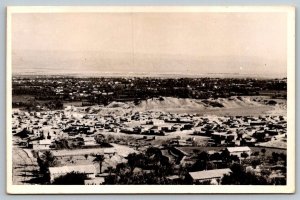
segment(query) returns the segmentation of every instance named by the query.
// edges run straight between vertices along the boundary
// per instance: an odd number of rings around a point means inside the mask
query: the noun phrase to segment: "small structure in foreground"
[[[225,174],[228,174],[232,171],[228,168],[223,168],[225,169],[221,169],[207,170],[203,171],[189,172],[189,175],[192,180],[193,184],[200,184],[207,181],[211,183],[209,184],[219,184],[220,182],[220,181]]]
[[[247,153],[249,157],[251,154],[251,149],[247,146],[242,146],[240,147],[228,147],[227,146],[226,151],[228,151],[230,155],[235,155],[239,157],[240,158],[242,158],[242,153]]]
[[[68,166],[54,167],[49,167],[50,181],[52,184],[54,180],[59,177],[67,174],[72,172],[86,174],[88,179],[94,179],[97,171],[96,172],[96,167],[93,165],[72,165]]]

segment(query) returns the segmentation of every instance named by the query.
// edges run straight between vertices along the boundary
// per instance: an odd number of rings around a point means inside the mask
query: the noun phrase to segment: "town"
[[[12,123],[13,145],[13,168],[14,172],[13,183],[18,184],[83,184],[87,185],[114,184],[177,184],[224,185],[286,185],[287,116],[286,111],[286,79],[264,79],[182,78],[178,79],[164,78],[86,78],[64,77],[36,77],[13,77]]]

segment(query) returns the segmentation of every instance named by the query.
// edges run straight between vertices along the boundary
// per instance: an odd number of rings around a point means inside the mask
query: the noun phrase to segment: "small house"
[[[50,149],[50,145],[52,144],[52,140],[44,139],[46,140],[38,140],[32,141],[28,143],[28,147],[32,148],[34,150],[45,150]]]
[[[239,157],[239,158],[243,157],[242,156],[241,157],[242,153],[247,153],[250,157],[251,153],[251,149],[247,146],[241,146],[239,147],[227,147],[226,150],[227,152],[228,150],[229,154],[234,156],[235,155]]]
[[[199,184],[208,181],[211,183],[214,183],[219,184],[221,180],[225,174],[228,174],[232,171],[228,168],[225,168],[223,169],[205,170],[203,171],[189,172],[189,175],[194,185],[195,184]]]

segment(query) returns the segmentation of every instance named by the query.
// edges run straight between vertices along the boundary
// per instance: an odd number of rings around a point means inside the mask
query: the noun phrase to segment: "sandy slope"
[[[263,101],[266,97],[237,97],[223,98],[203,100],[197,99],[182,99],[170,97],[164,97],[162,101],[158,98],[154,98],[141,101],[137,106],[132,102],[122,103],[124,102],[113,102],[106,106],[95,106],[91,107],[89,113],[94,114],[98,114],[103,115],[112,114],[120,116],[130,112],[160,111],[164,112],[177,113],[196,113],[202,115],[216,115],[220,116],[229,115],[233,116],[238,115],[244,115],[242,116],[251,115],[255,116],[267,114],[272,115],[286,115],[286,101],[280,101],[280,103],[274,106],[266,105]]]
[[[260,102],[253,100],[257,97],[236,97],[212,99],[205,100],[191,99],[181,99],[170,97],[164,97],[164,100],[162,101],[156,98],[143,101],[138,105],[136,107],[132,104],[126,104],[126,109],[132,109],[136,111],[149,111],[147,110],[181,113],[196,113],[206,115],[250,115],[273,114],[277,114],[286,115],[286,108],[281,105],[272,106],[264,104],[263,102]],[[124,107],[124,105],[121,106]]]

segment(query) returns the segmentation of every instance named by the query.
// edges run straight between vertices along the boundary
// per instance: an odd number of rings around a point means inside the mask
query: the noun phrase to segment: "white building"
[[[247,153],[249,157],[251,154],[251,149],[247,146],[242,146],[240,147],[227,147],[226,149],[229,153],[231,155],[235,155],[239,157],[240,158],[241,158],[241,154],[243,153]]]
[[[50,145],[52,144],[52,140],[38,140],[30,142],[28,146],[30,146],[28,147],[32,146],[32,149],[37,150],[45,150],[50,149]]]
[[[96,141],[95,141],[94,137],[83,137],[84,141],[84,145],[90,146],[95,145],[96,145]]]
[[[189,174],[193,181],[193,183],[200,183],[205,181],[209,181],[214,184],[218,183],[219,185],[220,181],[225,174],[228,174],[232,171],[228,168],[224,168],[226,169],[220,169],[208,170],[192,172],[189,172]]]

